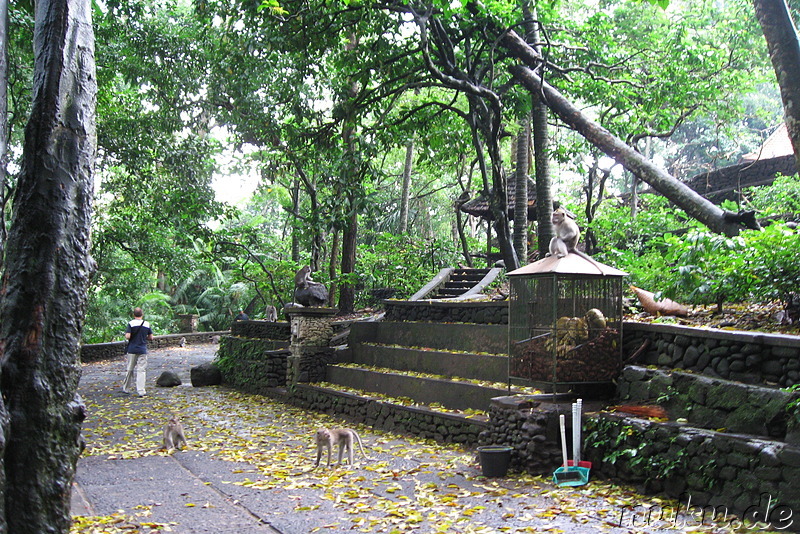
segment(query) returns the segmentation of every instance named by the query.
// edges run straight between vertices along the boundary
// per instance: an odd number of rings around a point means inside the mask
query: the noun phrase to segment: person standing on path
[[[131,393],[134,385],[134,370],[135,372],[135,384],[136,392],[140,398],[146,395],[145,385],[146,381],[147,355],[147,342],[153,339],[152,331],[149,323],[144,320],[142,308],[136,307],[133,311],[134,318],[126,325],[125,337],[128,342],[126,350],[127,356],[127,373],[122,388],[124,393]]]

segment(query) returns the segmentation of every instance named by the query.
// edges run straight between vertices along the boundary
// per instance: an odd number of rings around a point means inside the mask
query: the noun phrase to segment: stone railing
[[[259,320],[249,320],[245,321],[234,321],[231,325],[231,335],[237,337],[257,339],[265,339],[284,340],[288,342],[290,338],[290,326],[289,322],[274,322]]]
[[[214,332],[204,332],[171,334],[155,336],[153,341],[148,342],[148,348],[153,349],[162,348],[172,346],[178,346],[184,337],[188,345],[207,343],[217,341],[224,335],[228,334],[230,331],[216,331]],[[82,363],[100,361],[114,358],[125,354],[125,349],[127,345],[127,341],[119,341],[115,342],[82,345],[80,349],[80,357]]]

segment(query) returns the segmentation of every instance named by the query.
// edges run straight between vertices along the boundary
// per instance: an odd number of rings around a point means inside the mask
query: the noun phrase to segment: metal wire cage
[[[572,253],[563,258],[549,257],[509,273],[510,289],[509,318],[509,378],[536,385],[547,383],[556,385],[567,384],[605,383],[612,381],[621,370],[622,283],[625,273],[596,262],[585,256]]]

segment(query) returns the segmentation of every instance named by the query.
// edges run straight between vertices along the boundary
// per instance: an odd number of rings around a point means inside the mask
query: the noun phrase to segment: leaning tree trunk
[[[541,92],[548,107],[565,123],[610,157],[647,183],[692,217],[704,224],[712,231],[730,236],[737,235],[742,226],[748,222],[736,214],[722,210],[661,168],[655,165],[611,133],[587,117],[558,91],[540,78],[531,67],[536,67],[542,60],[541,56],[512,30],[503,34],[500,40],[501,45],[507,49],[511,55],[523,61],[526,65],[516,65],[511,67],[512,74],[530,91]]]
[[[760,24],[768,46],[769,53],[777,79],[784,108],[784,118],[788,134],[792,144],[797,166],[800,170],[800,44],[796,28],[791,17],[788,6],[785,0],[753,0],[755,12]]]
[[[7,259],[3,275],[0,308],[0,387],[8,416],[3,455],[5,509],[2,518],[9,532],[68,532],[70,524],[70,493],[81,442],[80,429],[86,411],[76,391],[80,375],[79,344],[84,316],[88,280],[93,263],[89,255],[93,169],[95,154],[95,111],[96,85],[90,0],[40,0],[36,3],[34,84],[31,117],[26,128],[22,167],[14,200],[14,213],[7,243]]]
[[[541,92],[547,105],[559,118],[610,157],[635,174],[691,216],[707,226],[713,231],[730,236],[737,235],[741,229],[740,222],[744,222],[737,215],[723,210],[712,203],[653,163],[589,118],[573,105],[558,91],[540,78],[528,65],[516,65],[511,67],[512,74],[531,92]],[[512,55],[527,64],[536,67],[542,58],[512,30],[503,34],[500,42]]]

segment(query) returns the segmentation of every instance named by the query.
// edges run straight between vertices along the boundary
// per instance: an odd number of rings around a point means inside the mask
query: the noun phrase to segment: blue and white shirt
[[[152,331],[149,323],[142,319],[133,319],[127,324],[125,333],[131,333],[128,343],[127,353],[134,354],[147,354],[147,337],[152,334]]]

